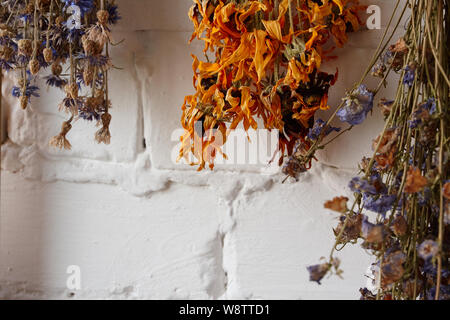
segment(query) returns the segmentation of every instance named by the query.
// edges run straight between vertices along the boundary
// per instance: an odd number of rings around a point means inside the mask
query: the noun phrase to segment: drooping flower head
[[[339,117],[341,121],[349,123],[351,125],[357,125],[362,123],[366,119],[367,115],[373,108],[374,94],[364,85],[360,85],[355,91],[348,95],[345,99],[345,105],[337,112],[337,116]]]

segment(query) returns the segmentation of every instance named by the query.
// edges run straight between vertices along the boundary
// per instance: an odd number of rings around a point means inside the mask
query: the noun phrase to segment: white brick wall
[[[58,132],[62,118],[56,106],[62,94],[52,89],[33,103],[32,110],[22,111],[10,96],[11,81],[5,78],[2,92],[9,139],[2,147],[0,238],[0,298],[166,298],[213,299],[219,298],[286,299],[333,298],[354,299],[359,296],[358,289],[365,284],[364,272],[370,263],[370,257],[357,248],[346,248],[341,254],[345,280],[329,278],[320,286],[309,282],[306,267],[329,253],[333,240],[331,228],[337,224],[337,216],[323,209],[323,202],[337,195],[349,194],[346,187],[361,156],[369,153],[371,141],[383,124],[377,109],[367,122],[333,144],[319,156],[321,161],[297,183],[290,181],[281,185],[282,176],[262,174],[253,168],[224,166],[213,172],[195,172],[195,168],[171,163],[171,153],[177,142],[171,139],[172,131],[179,128],[180,108],[184,96],[192,92],[191,52],[200,53],[202,43],[187,44],[191,29],[187,16],[191,0],[120,0],[119,4],[123,19],[114,34],[115,40],[126,40],[112,51],[115,65],[122,68],[111,73],[112,123],[112,142],[110,146],[97,145],[92,139],[96,128],[79,120],[68,136],[73,146],[72,151],[55,151],[48,147],[48,139]],[[337,51],[340,58],[325,67],[330,71],[340,68],[340,80],[331,93],[331,105],[337,105],[346,89],[358,80],[382,33],[378,30],[353,34],[346,49]],[[72,296],[66,286],[68,265],[80,265],[82,273],[82,289]],[[383,23],[389,18],[392,1],[373,0],[364,2],[383,5]]]

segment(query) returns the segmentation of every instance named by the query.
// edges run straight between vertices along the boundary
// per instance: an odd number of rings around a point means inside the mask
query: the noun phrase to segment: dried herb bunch
[[[404,36],[391,46],[383,45],[384,37],[367,74],[382,78],[383,84],[388,73],[394,71],[400,74],[396,96],[391,99],[380,99],[379,106],[385,118],[385,127],[372,143],[374,154],[369,158],[364,158],[360,166],[362,175],[350,180],[349,187],[355,194],[355,201],[350,206],[346,197],[337,197],[325,203],[325,207],[341,214],[339,225],[334,230],[336,241],[327,261],[308,268],[313,281],[319,281],[334,269],[340,275],[339,260],[333,255],[347,244],[360,242],[362,247],[373,254],[375,262],[372,266],[372,287],[361,289],[362,299],[450,299],[450,200],[449,125],[450,61],[448,44],[450,39],[450,2],[446,0],[408,0],[401,16],[409,11],[410,15]],[[361,123],[370,109],[378,89],[371,91],[359,83],[344,100],[343,105],[338,108],[335,115],[352,126]]]
[[[80,118],[89,121],[96,121],[103,126],[95,135],[95,140],[99,143],[110,143],[109,125],[111,118],[109,110],[111,104],[108,95],[108,70],[113,66],[109,54],[109,47],[111,43],[110,26],[116,23],[120,18],[117,7],[113,1],[103,0],[1,0],[0,5],[0,63],[2,70],[16,72],[17,82],[12,91],[12,95],[18,98],[23,109],[28,108],[32,97],[39,97],[39,89],[35,82],[44,70],[50,69],[51,74],[43,77],[48,86],[57,87],[64,91],[66,96],[59,105],[59,109],[69,114],[69,119],[63,123],[61,132],[50,140],[50,145],[60,148],[70,149],[71,145],[67,140],[66,135],[72,127],[71,122]]]
[[[180,158],[189,160],[190,154],[195,157],[194,165],[198,165],[200,171],[208,164],[212,170],[216,154],[221,152],[221,148],[226,142],[229,132],[241,124],[245,130],[258,128],[257,119],[261,119],[266,129],[279,129],[279,147],[282,154],[292,155],[296,143],[301,142],[305,150],[309,149],[308,131],[313,125],[313,116],[318,109],[328,109],[328,89],[336,82],[337,74],[329,74],[319,71],[323,61],[332,59],[331,53],[335,46],[342,47],[347,40],[347,33],[357,30],[362,25],[357,13],[365,8],[356,1],[340,0],[305,1],[287,0],[231,0],[227,1],[211,0],[194,0],[194,4],[188,12],[195,28],[191,41],[197,37],[205,42],[204,52],[207,62],[200,61],[195,55],[193,65],[195,94],[186,97],[183,105],[181,122],[186,133],[181,138]]]

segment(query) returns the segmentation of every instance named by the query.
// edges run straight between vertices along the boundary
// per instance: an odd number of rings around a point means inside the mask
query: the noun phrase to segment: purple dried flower
[[[365,85],[360,85],[354,92],[345,98],[346,104],[336,113],[342,122],[347,122],[352,125],[357,125],[362,123],[365,119],[369,111],[371,111],[373,107],[374,93],[368,90]]]
[[[330,264],[326,263],[322,263],[324,264],[319,264],[306,267],[310,275],[310,279],[308,280],[316,282],[320,285],[320,282],[330,269]]]
[[[439,296],[439,300],[450,300],[450,285],[441,285],[440,288]],[[429,300],[433,300],[435,299],[436,291],[436,287],[432,287],[427,293],[427,299]]]
[[[308,138],[311,140],[317,140],[321,135],[326,136],[330,134],[330,133],[334,131],[338,132],[342,129],[341,128],[333,127],[325,124],[327,123],[321,119],[317,119],[313,127],[309,129]]]
[[[415,77],[415,67],[408,65],[405,69],[405,74],[403,80],[403,84],[408,85],[410,88],[413,85]]]
[[[369,243],[379,243],[383,241],[384,240],[385,232],[384,225],[380,224],[376,225],[369,222],[367,217],[364,217],[363,219],[361,231],[363,238]]]
[[[383,215],[383,216],[390,210],[391,210],[397,196],[393,195],[381,195],[378,197],[373,196],[365,194],[363,198],[364,208],[371,211],[376,212]]]
[[[422,242],[417,249],[418,250],[418,254],[422,259],[427,260],[431,259],[433,257],[439,252],[439,248],[437,243],[435,241],[431,240],[424,240],[426,241]]]
[[[373,185],[366,180],[359,177],[354,177],[351,181],[350,180],[349,187],[353,192],[360,193],[366,193],[373,194],[373,195],[377,194],[377,190],[374,185]]]

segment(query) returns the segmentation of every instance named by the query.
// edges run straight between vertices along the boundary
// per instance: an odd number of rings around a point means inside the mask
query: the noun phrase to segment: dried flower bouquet
[[[39,97],[39,90],[36,81],[44,69],[50,68],[51,74],[44,77],[48,86],[57,87],[64,91],[66,96],[59,105],[59,109],[69,114],[69,119],[62,124],[61,132],[50,140],[50,145],[60,148],[70,149],[71,145],[66,136],[72,127],[72,121],[79,119],[90,121],[95,120],[102,127],[95,135],[95,140],[99,143],[110,144],[109,126],[111,119],[109,109],[111,104],[108,95],[108,70],[113,66],[109,54],[109,47],[111,43],[110,26],[116,23],[120,18],[117,7],[113,1],[103,0],[1,0],[0,5],[0,65],[2,70],[16,72],[17,82],[12,91],[12,95],[18,98],[23,109],[28,108],[32,97]]]

